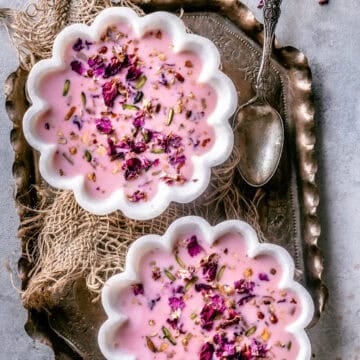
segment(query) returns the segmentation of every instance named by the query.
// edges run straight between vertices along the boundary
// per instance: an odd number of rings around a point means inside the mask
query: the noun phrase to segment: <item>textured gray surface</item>
[[[360,247],[359,243],[360,227],[359,217],[360,213],[360,91],[360,33],[357,26],[360,13],[360,0],[331,0],[328,6],[319,6],[316,0],[288,0],[283,3],[283,13],[277,33],[279,42],[284,45],[288,44],[299,48],[307,55],[313,72],[316,109],[319,167],[318,181],[320,186],[321,196],[320,212],[322,223],[321,246],[325,255],[326,265],[324,277],[330,291],[330,300],[326,312],[318,324],[309,332],[313,346],[314,358],[322,360],[360,360]],[[1,178],[0,207],[1,218],[0,235],[0,346],[0,360],[41,360],[54,358],[44,345],[36,344],[28,338],[23,328],[26,316],[25,312],[21,307],[18,294],[12,287],[9,274],[5,269],[5,263],[10,262],[14,268],[19,254],[19,242],[16,238],[17,224],[17,217],[12,199],[13,187],[11,168],[13,157],[9,142],[10,123],[4,110],[4,96],[1,92],[0,121],[0,174]],[[3,83],[7,76],[17,65],[15,54],[8,43],[6,32],[1,29],[0,38],[2,46],[0,53],[0,82]],[[0,6],[17,7],[26,0],[0,0]],[[243,0],[251,8],[259,18],[262,14],[256,7],[257,0]]]

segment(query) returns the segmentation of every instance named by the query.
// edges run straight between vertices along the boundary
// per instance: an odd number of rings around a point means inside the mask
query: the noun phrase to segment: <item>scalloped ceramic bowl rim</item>
[[[253,258],[258,255],[270,255],[282,266],[283,274],[279,284],[279,289],[293,290],[301,300],[302,312],[298,319],[285,329],[294,335],[299,343],[300,351],[296,360],[311,360],[311,345],[305,330],[313,318],[314,310],[313,300],[304,287],[294,280],[295,267],[293,259],[285,249],[275,244],[259,243],[255,230],[248,223],[238,220],[227,220],[213,227],[201,217],[193,216],[181,217],[172,223],[163,236],[151,234],[140,237],[130,247],[127,254],[124,272],[114,275],[105,284],[101,296],[102,304],[108,318],[101,326],[98,336],[98,343],[101,351],[108,360],[136,360],[134,355],[111,351],[111,344],[116,332],[128,318],[115,308],[119,294],[124,287],[140,281],[137,275],[142,257],[153,248],[162,249],[168,251],[172,250],[179,236],[195,231],[199,232],[207,243],[212,244],[215,240],[228,233],[235,232],[241,234],[246,243],[248,257]]]
[[[82,24],[73,24],[63,29],[56,38],[53,47],[52,58],[37,62],[29,73],[27,84],[27,91],[32,104],[24,115],[23,128],[25,137],[31,146],[40,152],[39,167],[40,173],[49,184],[57,188],[73,190],[77,201],[83,208],[97,215],[103,215],[119,209],[128,217],[140,220],[153,218],[161,214],[168,206],[171,201],[182,203],[190,202],[202,194],[208,186],[210,179],[211,167],[221,164],[230,156],[233,147],[234,137],[229,120],[236,110],[237,102],[237,94],[234,84],[219,68],[220,64],[220,55],[214,44],[206,38],[192,34],[188,34],[182,21],[175,15],[165,12],[157,12],[140,17],[132,9],[121,7],[115,7],[103,10],[90,26]],[[66,69],[64,52],[66,47],[79,37],[94,41],[99,40],[100,35],[109,26],[120,22],[129,24],[138,38],[151,29],[159,29],[168,32],[173,41],[175,53],[185,50],[193,51],[201,58],[202,68],[198,80],[202,83],[209,83],[217,93],[217,104],[215,109],[208,119],[208,123],[213,127],[215,134],[215,143],[209,151],[200,156],[192,156],[194,168],[192,179],[198,179],[198,182],[189,181],[183,185],[169,186],[161,182],[156,194],[150,201],[138,203],[132,203],[127,200],[123,190],[118,189],[105,199],[95,199],[86,192],[84,175],[66,178],[59,175],[54,168],[52,158],[57,145],[45,143],[36,132],[36,125],[38,118],[50,108],[50,104],[46,103],[39,95],[39,86],[43,78],[52,71]]]

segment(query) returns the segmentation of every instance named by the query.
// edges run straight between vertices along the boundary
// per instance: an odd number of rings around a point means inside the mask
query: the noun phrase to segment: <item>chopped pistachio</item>
[[[162,326],[162,331],[165,339],[166,338],[172,345],[176,345],[177,343],[170,332],[168,328],[164,326]]]
[[[139,90],[140,89],[144,86],[147,80],[147,78],[144,74],[142,75],[141,75],[135,85],[135,89]]]
[[[168,269],[164,269],[164,272],[167,277],[172,281],[176,281],[176,278]]]
[[[216,280],[219,282],[221,279],[226,268],[226,265],[223,265],[220,269],[216,277]]]
[[[84,92],[81,92],[81,101],[83,106],[85,107],[86,105],[87,100],[86,95]]]
[[[185,264],[180,257],[177,251],[175,254],[175,258],[177,262],[179,265],[180,266],[183,268],[186,268],[186,265]]]
[[[135,105],[125,103],[125,104],[122,105],[123,109],[128,110],[139,110],[139,108]]]
[[[87,150],[85,150],[84,155],[85,159],[89,162],[92,160],[92,156],[90,152]]]
[[[168,112],[167,124],[168,126],[172,123],[174,116],[174,109],[172,108],[170,108]]]
[[[250,336],[254,334],[256,332],[257,328],[256,326],[254,326],[250,327],[245,333],[245,336],[249,337]]]
[[[186,283],[185,287],[184,291],[185,290],[186,293],[197,281],[198,279],[198,277],[194,276],[193,278]]]
[[[67,79],[64,84],[63,91],[63,96],[67,96],[69,92],[70,86],[70,80]]]

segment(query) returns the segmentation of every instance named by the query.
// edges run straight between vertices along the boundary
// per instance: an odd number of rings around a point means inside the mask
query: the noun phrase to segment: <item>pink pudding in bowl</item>
[[[84,38],[77,38],[65,51],[65,69],[51,72],[43,79],[39,88],[39,94],[51,107],[38,119],[36,131],[44,142],[58,145],[53,160],[58,175],[65,177],[84,176],[86,192],[93,198],[106,198],[119,188],[123,188],[129,202],[143,202],[152,198],[161,181],[170,186],[194,182],[192,156],[201,155],[210,150],[214,142],[214,129],[206,122],[216,106],[218,96],[210,85],[197,82],[202,65],[198,54],[188,51],[174,53],[172,39],[166,32],[159,30],[149,31],[140,38],[136,37],[128,24],[109,26],[99,41],[89,41]]]
[[[190,232],[184,226],[172,243],[171,251],[153,243],[149,246],[144,246],[137,258],[137,281],[131,280],[125,286],[126,275],[120,274],[121,281],[115,279],[109,286],[118,287],[110,296],[111,290],[102,298],[111,298],[111,312],[122,314],[121,324],[114,329],[111,315],[108,321],[111,334],[107,336],[107,359],[123,359],[160,360],[165,359],[190,360],[243,359],[292,360],[309,359],[310,350],[303,349],[308,345],[306,335],[291,330],[294,323],[299,322],[306,326],[311,316],[311,301],[298,292],[299,288],[305,291],[299,284],[284,287],[284,278],[291,275],[292,270],[283,265],[270,251],[258,251],[255,256],[249,256],[249,243],[241,232],[234,230],[233,224],[245,223],[231,221],[222,223],[222,226],[229,224],[229,231],[222,231],[209,243],[201,231],[197,231],[193,224],[189,226]],[[279,248],[273,245],[256,244],[260,249],[268,247]],[[306,320],[302,317],[308,311]],[[201,219],[195,217],[189,219]]]

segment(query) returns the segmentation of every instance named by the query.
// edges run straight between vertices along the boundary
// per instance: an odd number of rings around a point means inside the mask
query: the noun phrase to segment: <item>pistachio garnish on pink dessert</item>
[[[238,359],[297,360],[310,359],[311,351],[304,329],[311,319],[313,310],[311,298],[301,286],[293,281],[294,264],[286,251],[275,245],[257,243],[255,232],[245,223],[238,221],[227,221],[212,228],[204,220],[194,217],[187,217],[176,221],[162,238],[154,236],[146,236],[136,242],[128,253],[125,273],[117,275],[108,281],[103,290],[103,304],[109,318],[100,330],[99,343],[104,355],[109,359],[190,359],[195,360]]]
[[[80,204],[92,211],[105,213],[118,208],[122,210],[131,209],[129,214],[133,218],[134,205],[152,204],[146,208],[157,213],[144,215],[144,210],[139,217],[152,217],[163,210],[171,199],[186,202],[193,200],[205,189],[209,179],[210,167],[224,161],[230,153],[233,142],[233,136],[228,121],[236,106],[236,92],[230,80],[218,70],[219,55],[212,42],[198,36],[187,34],[181,21],[174,16],[166,13],[156,13],[140,18],[129,9],[115,8],[101,13],[91,27],[77,25],[67,28],[54,44],[54,58],[39,63],[31,73],[28,85],[34,104],[25,117],[24,124],[28,141],[41,152],[40,169],[44,178],[54,186],[73,189]],[[118,203],[109,202],[111,198]],[[219,97],[228,96],[225,100]]]

